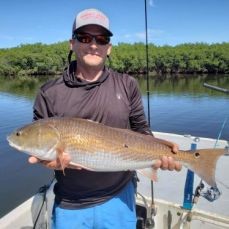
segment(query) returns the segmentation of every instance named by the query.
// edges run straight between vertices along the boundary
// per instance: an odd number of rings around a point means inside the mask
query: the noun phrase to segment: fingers
[[[175,143],[173,143],[172,150],[172,152],[176,154],[176,152],[177,154],[179,150],[179,146]]]
[[[153,169],[157,170],[157,169],[161,168],[162,162],[162,160],[158,160],[154,163],[153,168]]]
[[[162,157],[161,158],[161,159],[156,161],[153,167],[154,169],[158,169],[159,168],[163,170],[167,170],[172,171],[174,170],[179,171],[182,169],[182,166],[180,162],[176,161],[171,157],[168,157],[164,156]]]
[[[45,166],[50,169],[61,170],[65,169],[63,168],[68,168],[80,170],[83,168],[79,166],[70,165],[69,163],[70,161],[69,162],[68,158],[69,157],[65,158],[65,160],[60,163],[60,161],[58,159],[53,161],[41,161],[41,163]]]
[[[180,162],[175,161],[175,170],[177,171],[181,171],[182,170],[182,166]]]
[[[82,167],[79,166],[69,165],[68,168],[80,170],[82,170]]]
[[[166,157],[164,156],[161,158],[162,162],[161,169],[164,170],[170,170],[170,171],[174,170],[175,164],[174,166],[174,161],[172,157]]]
[[[39,162],[41,161],[37,158],[32,156],[28,158],[28,162],[32,164],[34,164]]]
[[[46,167],[50,169],[61,170],[62,170],[67,167],[68,168],[80,170],[83,168],[79,166],[70,165],[71,158],[70,158],[69,154],[65,153],[64,152],[60,162],[60,159],[58,158],[55,160],[51,161],[41,160],[33,156],[32,156],[28,158],[28,162],[32,164],[40,163]]]
[[[179,146],[175,143],[170,141],[159,139],[156,140],[166,145],[171,148],[172,152],[174,153],[178,153],[179,149]]]
[[[56,160],[52,160],[54,161],[41,161],[41,165],[42,164],[46,167],[50,169],[61,170],[62,169],[60,163]]]

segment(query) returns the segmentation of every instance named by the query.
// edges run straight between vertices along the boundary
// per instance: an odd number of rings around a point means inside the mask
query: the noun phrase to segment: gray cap
[[[105,29],[109,36],[111,36],[113,35],[111,31],[109,29],[109,20],[107,16],[102,12],[96,9],[87,9],[78,13],[75,19],[73,24],[72,33],[73,33],[77,30],[78,30],[84,26],[89,25],[97,25],[102,27]]]

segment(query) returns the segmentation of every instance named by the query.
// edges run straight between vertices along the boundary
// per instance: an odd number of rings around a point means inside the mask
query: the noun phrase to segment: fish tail
[[[197,174],[208,184],[212,187],[216,187],[215,174],[216,165],[217,161],[221,155],[222,156],[225,152],[225,149],[200,149],[198,150],[190,151],[195,159],[195,162],[190,165],[191,168],[190,169],[194,171]]]

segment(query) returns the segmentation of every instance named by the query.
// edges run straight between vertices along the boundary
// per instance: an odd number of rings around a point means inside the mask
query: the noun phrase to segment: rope
[[[33,227],[33,229],[36,229],[37,223],[41,214],[43,207],[46,202],[46,194],[49,187],[50,186],[45,185],[43,186],[39,189],[39,193],[42,193],[43,197],[41,206],[38,213],[35,221]],[[47,223],[46,226],[47,228]]]
[[[43,200],[42,198],[42,203],[38,213],[35,219],[34,226],[33,224],[33,229],[36,229],[38,221],[40,217],[44,204],[46,203],[46,208],[45,210],[46,212],[45,216],[46,214],[45,224],[46,228],[48,227],[47,212],[47,195],[46,195],[48,190],[55,179],[55,178],[54,176],[51,180],[51,182],[47,185],[42,186],[39,190],[38,193],[42,194]]]
[[[224,120],[223,125],[222,123],[221,129],[218,135],[218,137],[215,143],[214,147],[215,149],[217,145],[219,140],[220,140],[223,130],[228,120],[229,116],[229,114]]]

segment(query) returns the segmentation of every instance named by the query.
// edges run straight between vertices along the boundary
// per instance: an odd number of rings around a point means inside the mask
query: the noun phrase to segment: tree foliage
[[[183,44],[175,46],[156,46],[152,44],[148,45],[149,56],[148,57],[148,67],[150,72],[156,72],[157,74],[172,73],[229,73],[229,43],[224,43],[218,44],[207,44],[203,43],[187,44]],[[61,73],[67,64],[67,57],[69,49],[67,41],[49,45],[41,44],[41,43],[21,45],[17,47],[8,49],[0,49],[0,75],[8,76],[9,75],[48,75]],[[112,68],[120,72],[124,72],[137,74],[146,72],[147,66],[145,45],[142,43],[127,44],[129,43],[119,43],[118,45],[114,45],[111,56],[111,63],[107,62],[107,65],[111,64]]]
[[[62,72],[63,68],[66,64],[66,54],[68,51],[68,42],[62,42],[57,44],[47,45],[38,43],[31,45],[29,44],[25,45],[21,45],[18,47],[7,49],[0,49],[0,74],[5,76],[10,75],[47,75],[56,74]]]

